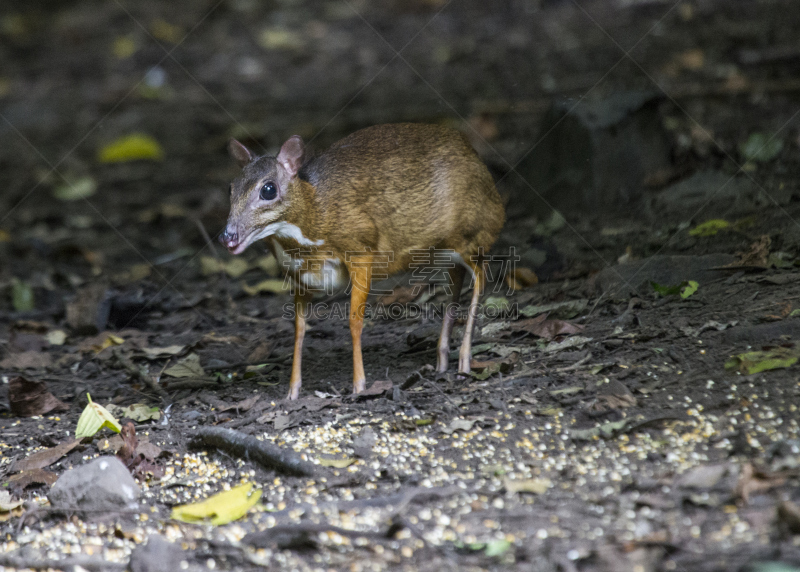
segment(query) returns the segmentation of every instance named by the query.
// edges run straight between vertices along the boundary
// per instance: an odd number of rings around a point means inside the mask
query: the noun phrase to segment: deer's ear
[[[295,177],[297,173],[302,165],[304,156],[304,144],[301,137],[297,135],[293,135],[283,144],[277,158],[277,160],[287,172],[291,178]]]
[[[235,139],[231,139],[228,145],[228,149],[230,154],[241,168],[243,167],[252,161],[254,155],[244,145]]]

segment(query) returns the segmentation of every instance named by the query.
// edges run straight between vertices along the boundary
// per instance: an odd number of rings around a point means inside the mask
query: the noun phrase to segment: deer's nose
[[[230,228],[226,228],[224,232],[219,237],[220,242],[228,248],[234,248],[238,243],[238,234],[236,231],[232,231]]]

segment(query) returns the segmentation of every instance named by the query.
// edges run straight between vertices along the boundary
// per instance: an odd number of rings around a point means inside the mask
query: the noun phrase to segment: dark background
[[[280,561],[286,569],[325,562],[343,568],[368,556],[386,568],[404,562],[418,569],[498,565],[500,561],[466,545],[512,535],[503,563],[536,570],[739,570],[751,562],[800,562],[791,530],[797,530],[797,477],[797,366],[751,374],[726,365],[731,356],[762,349],[797,358],[800,234],[800,10],[795,0],[393,0],[33,1],[0,4],[0,407],[3,446],[0,473],[35,449],[54,446],[72,432],[89,391],[97,403],[172,405],[169,423],[144,425],[154,443],[180,455],[196,426],[224,425],[294,443],[316,430],[347,431],[340,419],[368,419],[384,443],[407,444],[426,435],[436,466],[405,453],[382,460],[380,474],[360,460],[352,479],[313,496],[329,501],[397,494],[428,480],[449,486],[450,466],[475,493],[427,503],[451,518],[452,540],[424,546],[403,562],[396,554],[327,546]],[[306,341],[303,391],[312,405],[283,403],[291,364],[292,325],[282,311],[290,296],[274,293],[278,270],[259,244],[234,260],[215,241],[228,215],[228,183],[238,172],[225,147],[233,136],[260,153],[274,153],[294,133],[319,150],[360,127],[394,121],[440,122],[464,131],[494,175],[509,218],[494,252],[515,248],[521,267],[538,274],[539,283],[499,292],[532,319],[478,325],[482,379],[426,376],[424,366],[434,362],[438,320],[367,320],[363,340],[368,384],[388,378],[396,390],[411,377],[416,386],[366,402],[347,400],[352,357],[346,320],[313,320]],[[65,414],[19,419],[6,408],[8,379],[20,375],[42,382],[70,408]],[[101,161],[103,149],[131,134],[144,134],[159,144],[160,157],[124,162]],[[272,486],[275,474],[257,469],[266,501],[291,505],[308,489],[303,478]],[[532,320],[545,304],[578,303],[578,310],[547,316],[570,321],[565,331],[548,338]],[[165,486],[148,499],[164,525],[172,505],[200,497],[189,485],[175,498]],[[505,478],[548,478],[554,485],[542,496],[503,490]],[[203,377],[179,382],[160,373],[195,352]],[[475,440],[463,439],[464,455],[441,432],[463,419],[473,420]],[[578,438],[577,433],[628,419],[630,433]],[[693,296],[659,295],[650,283],[678,288],[686,279],[699,281]],[[251,419],[232,402],[258,395],[264,407]],[[729,227],[707,237],[692,231],[708,219],[723,219]],[[77,448],[54,472],[83,464],[89,447]],[[245,380],[244,363],[270,364]],[[398,276],[395,301],[412,301]],[[43,492],[33,486],[14,491],[22,499]],[[17,528],[13,519],[0,528],[9,539]],[[269,278],[266,293],[247,292]],[[110,527],[103,546],[118,542]],[[433,521],[416,521],[426,534]],[[178,346],[178,356],[156,350]]]

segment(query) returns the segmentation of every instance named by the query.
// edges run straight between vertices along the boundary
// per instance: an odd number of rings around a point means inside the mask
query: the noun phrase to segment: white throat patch
[[[292,239],[304,246],[319,246],[323,244],[324,240],[312,240],[304,236],[300,228],[293,224],[284,221],[280,221],[268,225],[261,230],[254,241],[270,236],[275,236]]]

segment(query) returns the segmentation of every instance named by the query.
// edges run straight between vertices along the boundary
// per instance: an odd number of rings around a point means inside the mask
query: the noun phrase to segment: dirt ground
[[[792,1],[516,0],[307,1],[195,0],[179,3],[39,0],[0,8],[0,518],[0,569],[109,570],[131,570],[218,569],[334,570],[731,571],[800,571],[800,429],[798,425],[800,306],[800,12]],[[455,340],[448,374],[432,372],[444,293],[410,272],[380,283],[362,334],[368,393],[352,397],[352,355],[343,294],[316,299],[327,311],[312,318],[305,344],[302,399],[286,402],[294,334],[280,268],[262,244],[234,259],[216,241],[228,214],[228,186],[238,169],[225,150],[232,136],[261,153],[274,153],[295,132],[319,150],[360,127],[397,121],[436,122],[462,129],[493,173],[509,214],[489,267],[497,279],[486,289],[474,336],[472,376],[456,376]],[[78,503],[61,507],[47,497],[57,478],[115,450],[142,487],[138,508],[99,511]],[[261,502],[230,524],[182,523],[171,510],[243,483],[254,483]],[[314,465],[306,477],[262,465],[253,451],[193,441],[203,428],[234,428]],[[146,405],[154,410],[112,410],[132,421],[142,449],[126,449],[107,428],[77,443],[73,438],[88,396],[102,406]]]

